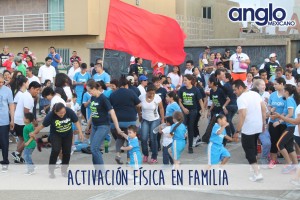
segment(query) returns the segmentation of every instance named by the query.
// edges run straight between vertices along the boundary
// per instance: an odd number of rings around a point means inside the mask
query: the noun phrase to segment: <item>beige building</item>
[[[68,63],[68,59],[71,55],[72,51],[76,50],[83,61],[88,63],[90,60],[90,48],[102,48],[105,37],[106,24],[109,4],[109,0],[27,0],[23,3],[15,0],[0,0],[0,35],[0,47],[8,45],[12,53],[22,52],[23,47],[28,46],[34,53],[39,61],[43,62],[48,53],[48,48],[53,45],[62,56],[65,63]],[[222,38],[235,38],[239,36],[239,24],[230,23],[227,17],[227,10],[233,6],[237,6],[237,4],[229,1],[219,0],[121,0],[127,3],[138,6],[151,12],[171,17],[177,20],[188,36],[187,40],[215,39]]]

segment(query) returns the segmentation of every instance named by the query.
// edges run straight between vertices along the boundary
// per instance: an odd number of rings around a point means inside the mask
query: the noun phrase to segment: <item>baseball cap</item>
[[[276,57],[276,53],[271,53],[269,56],[269,58],[271,58]]]
[[[158,64],[158,67],[160,67],[164,64],[160,62],[158,62],[157,66]]]
[[[269,58],[267,58],[263,61],[266,63],[270,62]]]
[[[132,76],[128,76],[125,78],[133,84],[134,82],[134,77]]]
[[[206,46],[205,49],[210,49],[210,46]]]
[[[149,79],[144,75],[141,75],[139,78],[140,83],[141,81],[145,81]]]

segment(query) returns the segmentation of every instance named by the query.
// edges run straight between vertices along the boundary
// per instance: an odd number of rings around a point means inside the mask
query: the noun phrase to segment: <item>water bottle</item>
[[[109,152],[108,148],[109,144],[108,146],[108,141],[106,139],[104,142],[105,149],[105,153],[108,153]]]

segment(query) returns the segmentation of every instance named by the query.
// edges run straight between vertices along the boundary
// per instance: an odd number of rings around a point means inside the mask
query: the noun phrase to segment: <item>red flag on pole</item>
[[[157,61],[173,65],[178,65],[183,63],[186,55],[184,51],[184,43],[185,35],[176,20],[160,15],[151,13],[147,11],[125,3],[119,0],[111,0],[109,10],[104,48],[123,51],[135,56],[154,61]]]

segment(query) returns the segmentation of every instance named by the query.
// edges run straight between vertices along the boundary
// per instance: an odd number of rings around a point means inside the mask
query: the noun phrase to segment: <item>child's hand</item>
[[[230,126],[229,125],[229,123],[227,121],[224,125],[224,127]]]
[[[119,148],[122,150],[124,150],[124,146],[123,146]]]
[[[232,141],[237,143],[238,141],[239,143],[239,138],[238,137],[234,137],[232,140]]]

